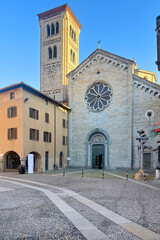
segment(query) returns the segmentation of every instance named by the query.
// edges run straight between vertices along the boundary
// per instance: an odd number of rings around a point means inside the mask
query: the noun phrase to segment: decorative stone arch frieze
[[[92,65],[94,65],[98,63],[106,63],[110,65],[111,65],[119,70],[124,71],[126,71],[127,73],[128,69],[128,64],[124,64],[123,62],[123,64],[118,61],[116,61],[110,58],[104,56],[98,55],[95,57],[88,63],[83,67],[83,70],[79,70],[81,71],[75,73],[75,75],[73,75],[72,80],[75,80],[77,78],[86,71],[92,67]]]
[[[150,95],[152,93],[154,93],[154,91],[155,90],[151,89],[149,91]]]
[[[150,88],[146,87],[145,92],[147,92],[148,91],[149,93],[149,89]]]
[[[158,96],[159,94],[160,93],[156,92],[155,91],[154,96]]]
[[[160,98],[160,90],[158,93],[157,89],[153,89],[152,86],[146,85],[143,84],[145,83],[136,82],[138,81],[133,81],[133,86],[134,88],[138,88],[138,89],[143,91],[149,94],[151,94],[155,97],[156,97]]]

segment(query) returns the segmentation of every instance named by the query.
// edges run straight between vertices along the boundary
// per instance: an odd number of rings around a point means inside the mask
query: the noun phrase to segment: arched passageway
[[[15,152],[14,151],[10,151],[4,155],[5,163],[5,170],[12,170],[10,169],[18,170],[18,167],[21,163],[19,155]]]
[[[41,157],[39,153],[35,152],[31,152],[28,154],[33,154],[34,164],[34,171],[41,171],[41,166],[42,168],[41,163]],[[28,171],[28,155],[26,158],[26,168]]]

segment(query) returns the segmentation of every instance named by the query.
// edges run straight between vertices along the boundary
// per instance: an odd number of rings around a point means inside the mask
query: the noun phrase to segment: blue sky
[[[160,0],[136,0],[132,1],[126,0],[98,0],[100,1],[92,0],[55,0],[1,0],[0,3],[0,27],[1,31],[0,44],[0,88],[22,81],[37,89],[40,87],[40,32],[37,14],[67,3],[70,7],[82,26],[80,37],[80,56],[79,61],[80,63],[92,53],[98,46],[97,41],[101,39],[101,49],[129,59],[135,59],[138,66],[138,68],[155,72],[158,78],[160,84],[160,75],[155,64],[157,57],[156,32],[155,33],[156,22],[156,18],[160,13]]]

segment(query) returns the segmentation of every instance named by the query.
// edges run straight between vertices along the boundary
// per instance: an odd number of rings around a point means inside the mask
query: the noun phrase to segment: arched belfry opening
[[[109,141],[106,135],[106,134],[102,133],[104,132],[97,129],[91,132],[88,137],[88,149],[87,160],[88,158],[87,165],[89,167],[98,169],[107,168],[109,165],[108,149],[108,145]]]

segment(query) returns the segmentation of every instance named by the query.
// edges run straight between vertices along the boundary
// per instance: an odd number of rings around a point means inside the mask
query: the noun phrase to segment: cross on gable
[[[98,49],[100,49],[100,45],[101,41],[100,40],[96,43],[98,43]]]

